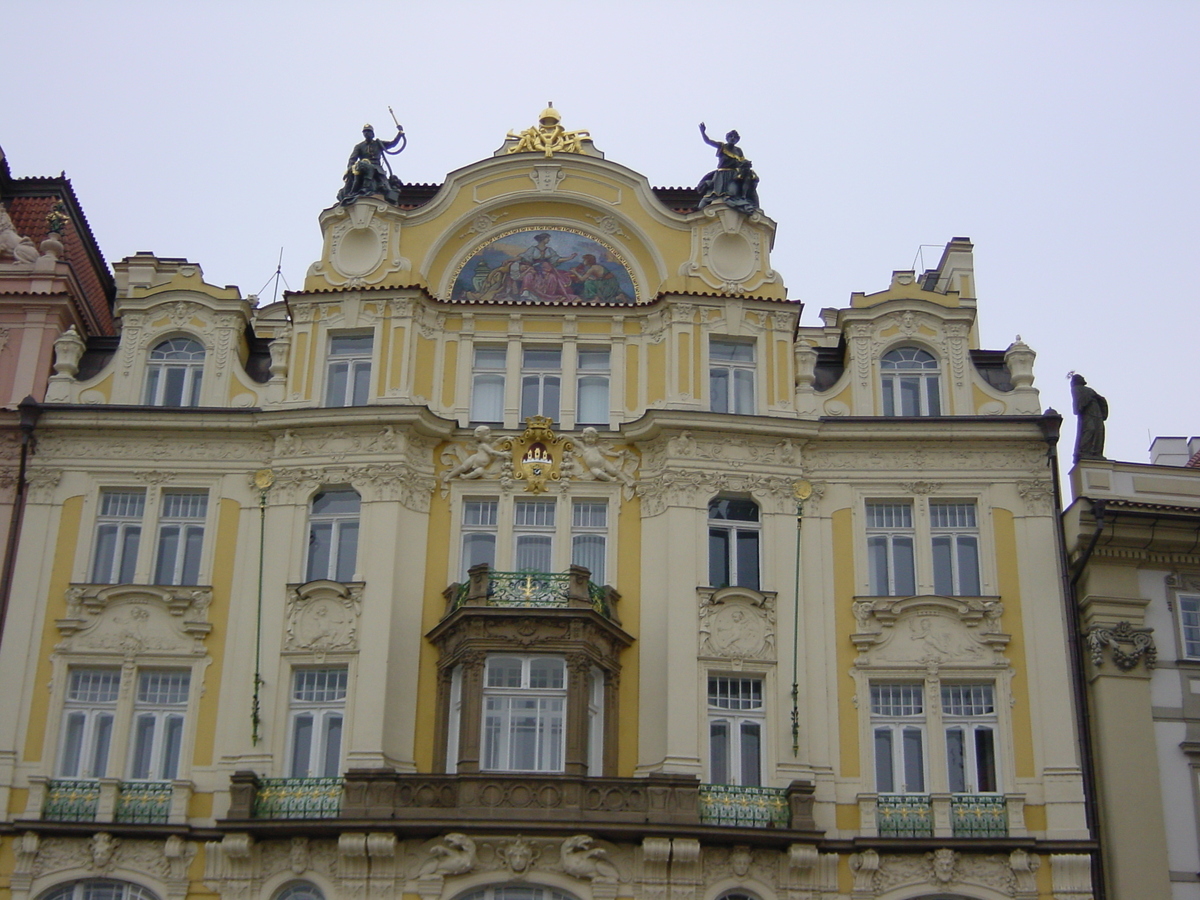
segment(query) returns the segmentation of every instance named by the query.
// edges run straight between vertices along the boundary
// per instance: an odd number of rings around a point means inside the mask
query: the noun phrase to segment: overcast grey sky
[[[736,127],[760,177],[763,209],[780,224],[772,260],[811,326],[824,306],[846,306],[850,292],[883,290],[894,270],[933,263],[942,244],[957,234],[974,239],[982,344],[1002,350],[1019,333],[1038,353],[1036,373],[1044,404],[1065,413],[1066,464],[1074,434],[1066,372],[1077,369],[1110,401],[1108,456],[1147,462],[1148,435],[1200,434],[1200,394],[1196,380],[1200,118],[1200,2],[999,2],[558,2],[192,3],[74,2],[10,4],[4,14],[2,67],[11,75],[0,117],[0,140],[16,176],[68,173],[110,261],[143,250],[198,261],[209,281],[256,293],[269,281],[282,246],[284,276],[295,290],[321,247],[316,215],[333,201],[346,158],[366,120],[390,136],[390,104],[410,136],[409,149],[393,164],[403,181],[429,183],[496,150],[507,130],[526,128],[552,99],[569,128],[587,128],[606,157],[645,174],[654,185],[693,185],[709,167],[712,152],[697,136],[701,119],[717,134]]]

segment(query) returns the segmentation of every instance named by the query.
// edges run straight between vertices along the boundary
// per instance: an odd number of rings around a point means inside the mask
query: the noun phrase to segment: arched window
[[[154,893],[138,885],[126,882],[113,880],[92,879],[61,885],[42,895],[41,900],[159,900]]]
[[[709,504],[709,584],[713,587],[736,586],[759,589],[760,556],[759,551],[759,508],[751,499],[715,498]]]
[[[474,891],[457,899],[459,900],[577,900],[573,896],[548,888],[532,885],[510,885],[492,886]]]
[[[314,885],[308,882],[292,882],[287,885],[276,895],[275,900],[325,900],[323,893]]]
[[[313,497],[309,520],[308,558],[306,580],[328,579],[345,583],[353,580],[356,566],[360,507],[360,495],[350,487],[323,490]]]
[[[200,393],[205,351],[200,343],[190,338],[178,337],[161,342],[150,352],[145,403],[153,406],[176,407],[194,407],[200,405]]]
[[[888,416],[941,416],[940,393],[940,373],[938,361],[930,353],[915,347],[900,347],[885,354],[881,361],[883,402],[883,415]]]

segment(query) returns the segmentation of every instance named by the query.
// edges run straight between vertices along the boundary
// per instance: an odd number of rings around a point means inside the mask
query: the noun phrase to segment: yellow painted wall
[[[419,396],[430,399],[434,397],[434,386],[436,342],[418,336],[416,350],[416,369],[414,375],[413,393]]]
[[[241,506],[236,500],[225,498],[220,501],[214,552],[212,604],[208,607],[212,630],[205,640],[205,647],[212,662],[204,674],[204,686],[198,706],[196,739],[194,743],[193,766],[212,766],[217,726],[218,703],[228,629],[230,605],[232,600],[233,568],[230,562],[237,557]],[[253,555],[257,559],[256,540]]]
[[[637,687],[640,682],[640,647],[636,640],[640,634],[640,593],[642,554],[640,497],[621,502],[618,523],[617,587],[621,594],[618,612],[624,630],[635,638],[635,643],[622,654],[621,688],[619,696],[619,717],[617,777],[633,777],[638,757],[639,693]]]
[[[1026,666],[1026,655],[1014,518],[1011,511],[994,507],[993,518],[997,559],[998,586],[1004,607],[1002,622],[1006,632],[1012,636],[1006,651],[1015,671],[1011,686],[1014,703],[1012,710],[1012,726],[1015,755],[1014,760],[1017,778],[1029,778],[1036,774],[1033,746],[1028,677]]]

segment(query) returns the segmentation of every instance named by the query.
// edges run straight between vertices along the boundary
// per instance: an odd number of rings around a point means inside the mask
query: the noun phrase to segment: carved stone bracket
[[[1094,667],[1101,668],[1104,662],[1104,647],[1109,648],[1113,662],[1119,670],[1126,672],[1135,668],[1139,660],[1143,660],[1147,671],[1155,668],[1157,657],[1157,651],[1152,635],[1154,629],[1146,627],[1134,627],[1127,621],[1121,621],[1115,626],[1093,625],[1086,631],[1085,638]]]
[[[58,650],[117,651],[128,657],[144,651],[200,654],[204,652],[203,642],[213,627],[208,620],[208,608],[212,599],[212,588],[204,586],[171,586],[71,584],[66,592],[67,616],[55,622],[63,638]]]
[[[699,649],[700,656],[730,659],[774,660],[776,653],[776,596],[775,592],[765,593],[742,587],[726,587],[718,589],[704,588],[698,590],[700,606]]]
[[[946,597],[930,596],[856,598],[852,606],[859,631],[850,637],[861,654],[856,665],[865,665],[871,662],[904,663],[926,666],[952,662],[966,662],[1000,664],[1004,662],[1003,652],[1011,637],[998,631],[1004,605],[997,599],[982,597]]]
[[[289,651],[303,651],[315,653],[321,660],[328,652],[353,652],[358,650],[358,626],[361,610],[364,584],[360,582],[345,584],[327,580],[317,580],[305,584],[289,585],[286,615],[287,626],[284,650]]]

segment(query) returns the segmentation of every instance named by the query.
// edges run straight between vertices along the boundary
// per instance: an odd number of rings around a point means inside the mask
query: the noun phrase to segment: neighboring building
[[[218,897],[275,900],[397,896],[441,900],[1091,898],[1091,853],[1073,704],[1051,463],[1059,418],[1041,413],[1028,346],[980,350],[970,241],[955,237],[931,272],[894,272],[890,285],[804,327],[769,259],[776,223],[684,189],[658,189],[561,128],[548,110],[537,128],[434,186],[406,186],[396,206],[371,196],[320,213],[324,247],[302,290],[257,310],[234,289],[209,286],[194,263],[139,253],[116,264],[118,345],[63,334],[38,425],[14,607],[0,657],[0,801],[9,818],[0,845],[13,899]],[[505,152],[553,139],[546,152]]]
[[[1150,464],[1097,460],[1078,461],[1070,476],[1074,500],[1063,515],[1082,629],[1089,653],[1086,668],[1105,865],[1113,897],[1170,897],[1174,900],[1200,899],[1200,792],[1200,462],[1200,438],[1156,438]]]

